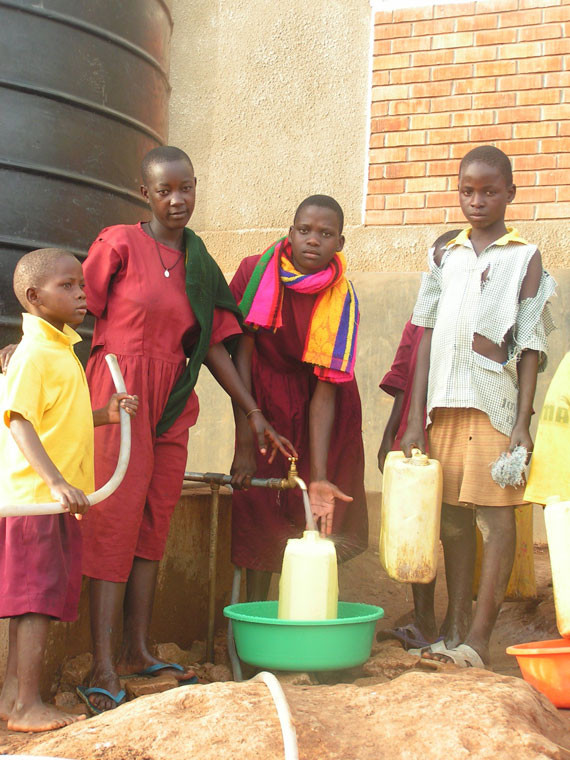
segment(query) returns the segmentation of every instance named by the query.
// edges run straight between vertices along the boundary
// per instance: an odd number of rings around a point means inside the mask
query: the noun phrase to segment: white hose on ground
[[[252,678],[250,682],[262,681],[266,684],[273,698],[277,710],[282,732],[285,754],[285,760],[298,760],[299,757],[296,733],[292,720],[290,709],[284,693],[278,679],[271,673],[266,671],[262,671]]]
[[[87,496],[89,502],[91,506],[100,502],[112,494],[122,482],[129,463],[131,444],[130,416],[124,409],[120,407],[120,447],[118,461],[115,471],[109,481],[98,490]],[[67,510],[58,502],[49,503],[22,505],[0,505],[0,517],[30,516],[66,513]],[[127,391],[115,354],[107,354],[105,358],[109,367],[117,393],[123,393]]]

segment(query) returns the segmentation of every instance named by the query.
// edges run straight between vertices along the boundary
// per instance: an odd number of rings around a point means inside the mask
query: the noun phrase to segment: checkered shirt
[[[514,229],[476,255],[466,229],[446,245],[439,267],[434,261],[434,248],[428,254],[429,272],[424,273],[412,320],[413,324],[433,329],[427,399],[427,425],[431,423],[430,412],[437,407],[475,408],[487,413],[494,428],[510,437],[516,418],[518,398],[517,362],[525,348],[539,351],[539,371],[544,371],[548,346],[547,337],[554,328],[548,300],[554,293],[556,282],[547,272],[543,270],[537,294],[519,303],[519,295],[528,265],[537,248],[520,238]],[[508,360],[503,364],[475,352],[472,347],[473,336],[477,333],[500,345],[508,334]]]

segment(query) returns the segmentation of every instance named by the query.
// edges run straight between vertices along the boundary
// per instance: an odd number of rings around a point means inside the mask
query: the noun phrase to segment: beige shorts
[[[502,488],[492,480],[490,467],[503,451],[508,451],[510,438],[496,430],[485,413],[474,408],[438,408],[431,411],[432,423],[428,432],[430,457],[440,461],[443,472],[443,502],[450,505],[471,507],[478,506],[516,506],[524,503],[524,485],[516,487],[510,486]]]

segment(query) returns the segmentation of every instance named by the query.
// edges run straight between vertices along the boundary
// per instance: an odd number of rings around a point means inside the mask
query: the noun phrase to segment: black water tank
[[[0,0],[0,346],[19,339],[22,309],[12,293],[12,277],[15,263],[25,252],[42,247],[66,247],[82,258],[101,227],[117,223],[132,223],[148,217],[139,194],[139,167],[142,156],[150,149],[167,141],[169,88],[168,78],[169,50],[172,22],[169,0]]]

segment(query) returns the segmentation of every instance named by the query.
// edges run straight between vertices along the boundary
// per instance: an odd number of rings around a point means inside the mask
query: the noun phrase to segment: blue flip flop
[[[184,667],[177,663],[163,663],[159,662],[147,667],[141,671],[123,676],[121,674],[120,678],[152,677],[157,675],[164,670],[174,670],[180,673],[184,673],[186,672]],[[180,685],[189,685],[198,683],[198,679],[194,674],[188,678],[180,681]]]
[[[122,689],[115,695],[114,695],[104,688],[96,687],[85,687],[80,685],[76,687],[76,692],[81,699],[86,705],[93,715],[99,715],[106,711],[106,710],[98,708],[90,702],[89,697],[94,694],[100,694],[105,696],[112,700],[115,704],[115,707],[110,709],[115,709],[123,703],[126,697],[126,692]]]

